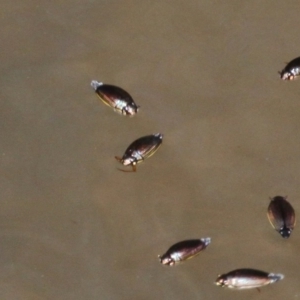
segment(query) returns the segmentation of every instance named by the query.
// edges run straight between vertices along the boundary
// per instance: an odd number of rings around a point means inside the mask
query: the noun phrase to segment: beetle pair
[[[130,94],[121,88],[113,85],[104,84],[100,82],[93,80],[91,84],[99,98],[107,105],[113,108],[117,113],[128,116],[133,116],[139,111],[139,106],[135,104],[133,99]],[[153,155],[161,145],[163,136],[160,132],[156,134],[149,135],[140,138],[131,143],[125,151],[123,156],[121,157],[116,156],[115,158],[121,163],[125,166],[131,166],[133,170],[128,170],[118,169],[124,172],[136,172],[136,165],[141,162],[145,159]]]
[[[251,269],[238,269],[225,274],[219,275],[215,282],[215,284],[222,287],[226,287],[234,289],[245,289],[258,288],[266,285],[271,284],[283,279],[284,275],[281,274],[269,273],[263,271]],[[203,238],[199,239],[188,240],[182,241],[175,244],[168,249],[166,253],[159,257],[160,261],[163,265],[173,266],[188,259],[195,257],[211,243],[211,238]]]
[[[258,288],[266,285],[271,284],[283,279],[285,275],[279,274],[269,273],[257,270],[251,269],[238,269],[222,275],[219,275],[215,283],[220,286],[232,288],[237,289],[243,289]],[[290,235],[295,226],[296,222],[295,212],[291,204],[287,201],[286,197],[279,196],[275,196],[271,201],[268,207],[267,215],[270,222],[276,231],[278,231],[283,238],[289,238]]]

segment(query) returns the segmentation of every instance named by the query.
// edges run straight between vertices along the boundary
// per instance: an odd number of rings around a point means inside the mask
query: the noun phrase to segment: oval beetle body
[[[156,134],[155,134],[139,138],[129,145],[129,146],[126,150],[122,158],[116,156],[115,158],[121,163],[125,166],[131,165],[132,169],[133,170],[126,170],[118,169],[124,172],[136,172],[136,165],[141,162],[145,159],[153,155],[158,149],[161,146],[162,142],[163,135],[159,133],[158,133]]]
[[[123,115],[132,116],[138,112],[139,108],[135,103],[130,94],[121,88],[113,85],[104,84],[100,82],[93,80],[91,84],[99,98],[103,101],[103,103],[111,107],[118,113]]]
[[[225,274],[219,275],[215,282],[215,284],[222,287],[226,287],[234,289],[246,289],[259,288],[266,285],[271,284],[283,279],[285,275],[279,274],[269,273],[262,271],[251,269],[238,269]]]
[[[166,253],[161,256],[158,256],[160,260],[160,262],[164,265],[172,266],[196,256],[197,255],[208,246],[211,242],[211,238],[202,238],[200,239],[195,239],[182,241],[175,244],[168,249]]]
[[[270,222],[274,229],[280,233],[283,238],[289,238],[290,235],[295,226],[296,222],[295,212],[293,208],[289,202],[287,201],[285,197],[279,196],[275,196],[277,197],[272,198],[270,203],[268,207],[268,211],[267,215]]]
[[[289,62],[284,69],[280,72],[279,73],[282,80],[293,80],[300,75],[300,57],[298,57]]]

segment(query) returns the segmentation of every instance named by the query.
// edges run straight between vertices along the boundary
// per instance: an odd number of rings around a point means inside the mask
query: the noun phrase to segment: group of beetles
[[[216,280],[215,284],[222,287],[226,287],[234,289],[245,289],[258,288],[278,281],[284,278],[283,274],[270,273],[253,269],[245,268],[231,271],[225,274],[219,275]],[[131,143],[125,151],[122,157],[115,156],[116,160],[125,166],[130,166],[132,169],[118,169],[124,172],[136,172],[136,166],[145,159],[153,155],[161,145],[163,136],[160,132],[155,134],[149,135],[140,138]],[[118,113],[127,116],[133,116],[138,112],[139,107],[134,101],[128,92],[117,86],[106,84],[92,80],[91,85],[100,99],[107,105],[111,107]],[[269,221],[276,231],[278,231],[283,238],[288,238],[295,226],[296,222],[295,211],[285,196],[275,196],[271,201],[268,207],[267,214]],[[179,242],[171,246],[163,255],[159,256],[160,262],[164,265],[172,266],[196,256],[211,243],[211,238],[206,238],[187,240]],[[300,76],[300,56],[289,62],[283,70],[279,73],[282,80],[293,80]]]

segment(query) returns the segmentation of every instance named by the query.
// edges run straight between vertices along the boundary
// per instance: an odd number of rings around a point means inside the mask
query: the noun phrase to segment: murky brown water
[[[300,3],[296,1],[186,1],[46,1],[15,0],[1,2],[0,51],[1,106],[0,113],[1,154],[0,225],[0,298],[4,300],[69,299],[149,300],[156,299],[296,299],[300,297],[299,253],[300,247],[300,231],[297,227],[289,240],[283,240],[271,227],[266,216],[269,196],[286,195],[296,211],[300,213],[300,81],[282,82],[276,72],[284,68],[284,63],[300,55],[299,22]],[[217,275],[240,267],[248,267],[286,274],[285,280],[258,291],[254,290],[236,292],[212,285]],[[141,136],[157,132],[164,133],[164,144],[155,155],[140,166],[136,174],[118,173],[114,155],[121,155],[130,142]],[[90,85],[92,79],[120,86],[130,92],[142,109],[135,118],[124,118],[99,102]],[[198,257],[174,268],[162,267],[156,257],[179,240],[208,236],[212,238],[212,244]]]

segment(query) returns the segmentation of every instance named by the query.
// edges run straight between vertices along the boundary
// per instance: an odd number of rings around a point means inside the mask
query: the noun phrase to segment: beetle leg
[[[122,114],[125,115],[127,115],[128,114],[125,106],[122,110]]]
[[[126,172],[136,172],[136,162],[134,162],[131,164],[132,170],[126,170],[118,168],[119,171]]]
[[[132,165],[132,170],[126,170],[118,168],[119,171],[126,172],[136,172],[136,167]]]
[[[115,159],[120,162],[122,163],[122,158],[117,156],[115,156]],[[134,172],[130,170],[125,170],[118,168],[119,171],[126,172]]]
[[[125,172],[133,172],[130,170],[126,170],[118,168],[116,168],[120,171]]]

